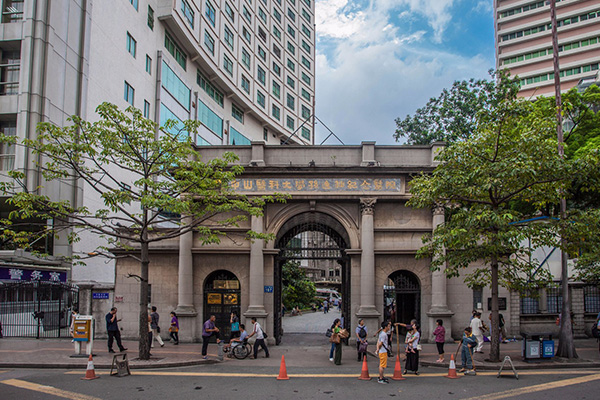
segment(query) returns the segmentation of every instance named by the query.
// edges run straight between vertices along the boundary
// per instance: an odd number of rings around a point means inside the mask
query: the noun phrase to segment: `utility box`
[[[522,353],[523,361],[530,362],[549,360],[554,356],[554,342],[550,333],[521,333],[523,340]]]
[[[94,338],[94,318],[90,315],[78,315],[73,322],[73,340],[75,348],[75,353],[72,357],[87,357],[92,354],[92,350]],[[82,353],[82,344],[85,344],[85,354]]]

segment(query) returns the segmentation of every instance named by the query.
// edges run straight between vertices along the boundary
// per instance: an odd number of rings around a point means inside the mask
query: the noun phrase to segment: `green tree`
[[[226,153],[222,158],[204,162],[198,160],[190,138],[200,124],[189,120],[182,125],[170,120],[160,129],[153,122],[142,117],[140,110],[130,107],[123,112],[114,105],[105,102],[97,108],[100,120],[91,124],[75,116],[70,119],[72,125],[62,128],[49,123],[39,124],[37,137],[18,144],[14,137],[0,136],[1,141],[24,146],[38,156],[37,166],[48,187],[54,184],[79,182],[91,196],[96,195],[102,202],[95,210],[65,199],[55,200],[43,194],[42,186],[30,191],[24,183],[24,171],[10,171],[12,180],[1,184],[0,189],[15,209],[3,223],[2,238],[28,250],[41,238],[67,234],[70,243],[78,241],[81,232],[89,231],[104,239],[105,243],[89,253],[109,255],[115,249],[127,250],[128,256],[140,262],[139,339],[139,358],[149,359],[149,349],[147,315],[149,250],[151,245],[193,231],[202,244],[217,243],[225,233],[224,228],[236,226],[251,215],[262,216],[264,204],[283,199],[279,196],[247,197],[233,191],[230,184],[243,170],[233,153]],[[42,226],[21,229],[23,221],[44,221]],[[271,237],[248,231],[244,237],[267,239]],[[76,254],[71,261],[82,262],[84,257]],[[53,220],[54,224],[46,224],[46,220]]]
[[[471,286],[484,284],[490,285],[492,296],[492,343],[490,357],[491,361],[499,361],[498,285],[522,292],[548,284],[552,277],[543,268],[533,275],[538,263],[530,261],[533,250],[542,246],[559,246],[560,224],[551,222],[525,225],[518,222],[542,212],[559,202],[561,196],[569,187],[572,174],[588,174],[589,163],[565,160],[558,155],[554,115],[545,113],[542,108],[526,100],[515,100],[511,94],[484,112],[478,114],[476,124],[477,130],[471,133],[471,139],[457,142],[445,149],[437,158],[440,163],[432,174],[418,176],[410,182],[411,199],[408,204],[417,207],[446,207],[446,222],[434,230],[432,235],[424,238],[424,246],[418,251],[418,257],[432,257],[432,268],[444,268],[449,277],[459,276],[465,268],[470,268],[465,281]],[[517,204],[529,204],[524,213]]]
[[[282,300],[285,307],[289,310],[296,306],[303,307],[308,307],[314,302],[314,298],[316,294],[316,288],[313,282],[309,281],[306,276],[305,270],[301,268],[299,262],[295,261],[287,261],[282,267],[282,284],[283,288],[282,293]]]

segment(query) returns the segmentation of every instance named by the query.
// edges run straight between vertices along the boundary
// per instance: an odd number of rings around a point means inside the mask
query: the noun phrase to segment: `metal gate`
[[[0,320],[3,331],[3,336],[8,337],[54,338],[69,337],[70,311],[78,308],[78,290],[77,286],[64,283],[40,281],[31,281],[29,282],[16,282],[0,283]]]

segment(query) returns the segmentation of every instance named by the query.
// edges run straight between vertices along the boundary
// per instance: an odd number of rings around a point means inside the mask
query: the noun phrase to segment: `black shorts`
[[[444,354],[444,343],[442,342],[436,342],[436,345],[438,350],[438,354]]]

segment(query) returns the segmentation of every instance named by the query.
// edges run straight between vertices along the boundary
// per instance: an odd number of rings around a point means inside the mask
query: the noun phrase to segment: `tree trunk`
[[[499,269],[498,262],[496,257],[491,257],[491,300],[492,316],[490,333],[491,337],[491,343],[489,359],[492,362],[500,362],[500,347],[499,336],[500,334],[499,321]]]
[[[140,275],[141,279],[140,285],[139,316],[139,359],[144,360],[148,360],[150,356],[149,328],[148,325],[148,298],[149,256],[149,244],[146,242],[141,242],[141,271]]]
[[[568,284],[568,271],[567,262],[568,256],[566,252],[562,250],[561,254],[562,270],[561,288],[562,294],[562,305],[560,317],[560,328],[558,349],[555,356],[569,358],[578,358],[574,343],[572,319],[571,318],[571,307],[570,294]]]

